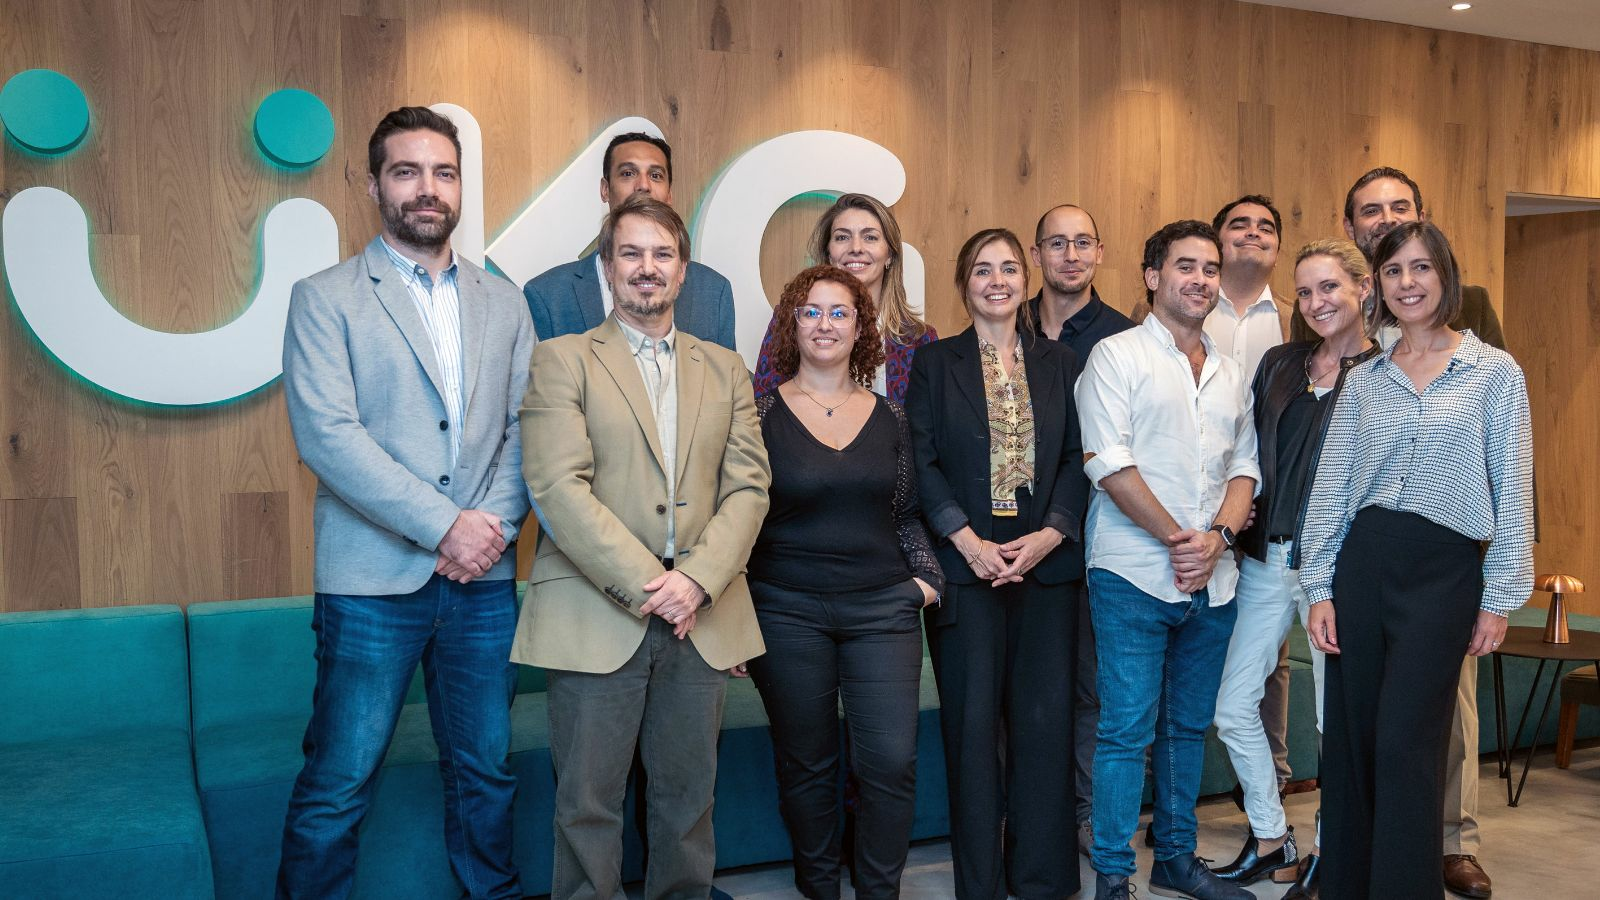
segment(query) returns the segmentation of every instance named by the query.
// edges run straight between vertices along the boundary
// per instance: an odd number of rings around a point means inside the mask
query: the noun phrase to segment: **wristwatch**
[[[1221,523],[1214,523],[1210,529],[1219,533],[1223,539],[1227,549],[1231,550],[1235,548],[1236,542],[1236,535],[1231,528]]]

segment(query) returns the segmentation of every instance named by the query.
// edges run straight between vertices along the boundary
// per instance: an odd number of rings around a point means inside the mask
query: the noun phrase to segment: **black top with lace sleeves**
[[[900,406],[880,396],[861,431],[844,447],[836,450],[815,439],[775,390],[756,401],[773,474],[770,509],[749,560],[750,578],[795,590],[823,593],[877,590],[916,576],[942,594],[945,582],[920,514],[912,445],[906,416]]]

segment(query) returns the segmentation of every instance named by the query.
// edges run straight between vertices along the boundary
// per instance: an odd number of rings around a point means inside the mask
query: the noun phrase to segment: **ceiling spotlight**
[[[1452,4],[1451,9],[1455,11],[1464,11],[1472,8],[1472,4],[1467,2],[1459,2]]]

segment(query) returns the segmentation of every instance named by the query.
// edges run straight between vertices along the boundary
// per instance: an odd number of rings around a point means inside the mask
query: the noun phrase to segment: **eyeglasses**
[[[817,306],[808,306],[797,307],[794,313],[797,323],[803,326],[813,327],[820,323],[824,316],[836,325],[844,325],[850,322],[855,318],[856,312],[853,308],[838,306],[833,307],[825,311]]]
[[[1044,247],[1052,253],[1063,253],[1069,245],[1074,248],[1081,254],[1086,254],[1093,250],[1099,243],[1096,238],[1085,236],[1080,236],[1070,240],[1064,237],[1054,237],[1044,242]]]

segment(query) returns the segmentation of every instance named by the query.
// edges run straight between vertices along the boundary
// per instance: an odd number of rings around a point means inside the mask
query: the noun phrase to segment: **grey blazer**
[[[462,445],[456,467],[450,468],[451,440],[435,353],[402,276],[376,238],[362,253],[296,283],[292,291],[284,347],[284,395],[299,456],[319,480],[315,500],[315,590],[320,593],[379,595],[412,593],[433,575],[438,545],[462,509],[476,508],[499,515],[508,544],[514,541],[530,506],[521,476],[519,407],[526,385],[534,334],[527,307],[513,285],[458,256],[464,404]],[[513,579],[516,553],[510,547],[484,579]]]
[[[523,289],[538,338],[544,340],[568,334],[581,334],[599,326],[606,318],[596,266],[597,251],[574,262],[556,266],[528,281]],[[674,309],[674,323],[679,330],[735,351],[735,318],[731,285],[717,270],[691,260]]]

